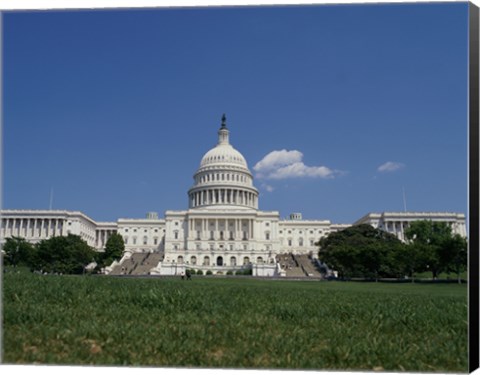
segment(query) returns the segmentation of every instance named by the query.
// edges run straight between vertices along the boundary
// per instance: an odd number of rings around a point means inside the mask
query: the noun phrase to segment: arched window
[[[257,264],[263,264],[263,258],[261,257],[257,257]]]
[[[303,238],[300,238],[299,241],[299,246],[303,246]]]
[[[204,257],[203,265],[205,266],[209,266],[210,264],[210,258],[207,256]]]
[[[183,256],[179,255],[181,256],[178,256],[177,261],[177,263],[182,264],[183,264]]]
[[[146,245],[147,245],[148,241],[148,237],[146,236],[144,236],[143,239],[143,244]]]
[[[230,266],[236,266],[236,257],[233,257],[233,255],[230,259]]]
[[[250,261],[249,257],[244,257],[243,261],[243,265],[247,265],[251,262]]]
[[[192,265],[196,265],[197,261],[197,260],[196,256],[191,256],[190,261],[190,262]]]
[[[223,257],[219,256],[218,255],[216,263],[218,267],[219,266],[223,266]]]

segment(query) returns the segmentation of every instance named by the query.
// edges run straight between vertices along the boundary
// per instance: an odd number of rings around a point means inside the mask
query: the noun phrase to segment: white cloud
[[[267,191],[268,192],[272,192],[274,189],[275,188],[270,185],[266,184],[261,184],[261,187]]]
[[[307,166],[302,162],[303,156],[301,152],[296,150],[288,151],[284,149],[282,150],[275,150],[266,155],[262,160],[255,164],[253,168],[256,172],[256,177],[266,179],[282,179],[304,177],[332,178],[341,173],[324,166]]]
[[[396,162],[391,162],[389,161],[379,166],[377,170],[380,172],[392,172],[394,171],[402,168],[406,166],[402,163]]]

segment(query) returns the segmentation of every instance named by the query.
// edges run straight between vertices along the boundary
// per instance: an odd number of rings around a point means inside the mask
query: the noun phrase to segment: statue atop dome
[[[224,114],[223,113],[222,120],[221,128],[226,128],[226,115]]]

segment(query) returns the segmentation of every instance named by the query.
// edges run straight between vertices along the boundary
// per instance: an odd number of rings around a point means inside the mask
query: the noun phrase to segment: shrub
[[[212,271],[208,270],[206,273],[206,275],[212,275]]]
[[[201,270],[197,270],[196,274],[199,275],[203,275],[203,271]]]
[[[233,275],[233,272],[230,270],[226,272],[226,275]]]

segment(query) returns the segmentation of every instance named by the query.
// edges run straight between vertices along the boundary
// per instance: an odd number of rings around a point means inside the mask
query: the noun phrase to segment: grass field
[[[168,278],[146,278],[142,279],[84,276],[43,276],[26,273],[5,273],[3,280],[4,363],[75,364],[146,366],[168,367],[172,366],[242,368],[375,370],[388,371],[467,372],[467,286],[461,285],[356,283],[194,277],[192,281]]]

